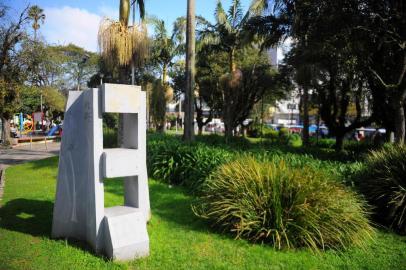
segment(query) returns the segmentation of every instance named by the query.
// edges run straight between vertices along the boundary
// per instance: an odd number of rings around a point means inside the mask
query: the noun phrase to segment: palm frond
[[[215,11],[216,24],[220,25],[226,29],[226,30],[231,32],[232,30],[232,25],[231,25],[226,12],[225,11],[222,5],[221,0],[218,0],[217,5]]]
[[[175,40],[179,43],[180,43],[184,42],[185,38],[186,28],[186,19],[183,15],[182,17],[178,17],[175,21],[173,26],[173,30],[171,39],[174,40]]]
[[[255,15],[258,16],[263,14],[263,12],[269,8],[269,0],[253,0],[251,3],[249,10],[251,14],[252,13],[255,17]]]
[[[140,17],[143,21],[145,18],[145,4],[144,0],[132,0],[131,5],[138,5],[140,13]]]
[[[243,13],[240,0],[233,0],[232,4],[230,7],[228,14],[228,19],[230,22],[233,28],[236,28],[240,23],[243,17]]]

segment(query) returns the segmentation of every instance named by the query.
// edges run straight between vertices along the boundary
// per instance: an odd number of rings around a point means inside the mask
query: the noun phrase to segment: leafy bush
[[[295,147],[301,147],[303,143],[302,144],[302,140],[299,134],[291,134],[288,138],[288,143],[286,143],[290,146]]]
[[[265,138],[267,138],[271,140],[272,142],[276,142],[277,141],[279,137],[279,133],[278,131],[271,128],[267,127],[263,133]]]
[[[364,247],[375,232],[369,223],[364,202],[353,193],[342,186],[326,179],[326,175],[306,167],[299,169],[286,166],[284,161],[276,162],[257,161],[253,158],[245,156],[218,168],[206,182],[203,186],[203,194],[198,202],[194,206],[194,212],[200,217],[208,219],[215,227],[233,234],[238,238],[245,238],[253,241],[268,242],[278,249],[285,248],[308,247],[315,250],[322,249],[343,249],[353,246]]]
[[[359,181],[360,189],[371,205],[375,206],[375,216],[377,220],[397,231],[404,234],[406,233],[406,146],[399,146],[387,145],[380,150],[374,151],[367,157],[364,168],[359,175]]]
[[[341,182],[352,185],[353,180],[352,175],[359,170],[360,164],[347,162],[347,158],[331,149],[310,148],[298,147],[291,147],[287,145],[276,144],[272,144],[266,147],[260,144],[252,143],[247,139],[239,137],[233,138],[226,144],[223,136],[213,135],[196,136],[196,143],[184,145],[179,136],[169,135],[154,133],[149,133],[147,144],[147,158],[149,175],[167,183],[193,186],[193,192],[204,181],[203,177],[212,173],[215,169],[226,161],[234,159],[238,155],[244,153],[249,153],[259,159],[265,158],[277,162],[284,160],[289,166],[297,168],[310,167],[315,170],[323,171],[330,176]],[[190,172],[182,172],[179,170],[185,170],[189,168],[180,164],[181,162],[187,164],[190,160],[185,161],[186,158],[181,159],[180,154],[192,153],[194,159],[190,159],[197,164],[193,169],[193,177],[187,179],[186,176]],[[200,155],[193,153],[197,149],[205,153]],[[198,184],[194,185],[192,181],[197,181]],[[202,161],[197,160],[202,157]],[[210,165],[206,165],[208,161]]]
[[[327,138],[319,138],[318,141],[315,137],[311,137],[310,140],[313,145],[316,145],[321,148],[334,149],[336,142],[336,140],[335,139]]]
[[[149,174],[154,177],[170,184],[177,185],[183,185],[193,192],[197,192],[207,176],[211,172],[219,165],[231,159],[231,153],[225,150],[213,147],[209,147],[201,144],[184,145],[176,141],[165,141],[164,143],[157,141],[148,146],[148,164]]]
[[[118,140],[117,137],[117,133],[116,129],[109,128],[105,126],[103,128],[103,147],[106,148],[112,148],[117,147]]]
[[[261,137],[261,124],[256,121],[250,125],[247,130],[247,133],[248,137],[254,138],[258,138]]]
[[[282,144],[287,144],[288,142],[289,137],[289,133],[290,133],[288,128],[280,128],[279,133],[279,139]]]

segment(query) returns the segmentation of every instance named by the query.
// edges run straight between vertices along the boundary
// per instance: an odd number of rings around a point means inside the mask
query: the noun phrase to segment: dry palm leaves
[[[146,26],[143,24],[126,27],[122,23],[110,20],[111,19],[104,19],[101,23],[98,35],[98,41],[100,50],[103,58],[109,66],[113,66],[117,65],[124,66],[129,65],[133,59],[138,64],[142,64],[148,54],[148,39]]]

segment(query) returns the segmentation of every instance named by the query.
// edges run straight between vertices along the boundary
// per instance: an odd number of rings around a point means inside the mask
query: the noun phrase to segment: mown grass
[[[85,244],[75,241],[54,240],[50,238],[53,204],[57,171],[57,157],[8,168],[6,172],[6,187],[0,210],[0,269],[380,269],[406,269],[406,238],[388,232],[380,231],[375,242],[365,250],[353,248],[343,253],[330,251],[317,255],[308,250],[278,251],[267,245],[252,244],[242,240],[238,240],[213,232],[206,224],[195,217],[189,205],[195,200],[181,188],[175,187],[171,188],[166,185],[153,180],[150,181],[150,188],[152,211],[152,219],[148,226],[151,253],[148,258],[126,263],[116,263],[94,255]],[[122,184],[118,179],[105,182],[106,207],[122,203]]]

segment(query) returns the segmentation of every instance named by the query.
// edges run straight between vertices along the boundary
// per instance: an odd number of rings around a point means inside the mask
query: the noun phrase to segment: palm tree
[[[43,25],[46,16],[45,15],[43,9],[38,6],[39,5],[33,5],[35,6],[31,6],[28,12],[28,16],[33,22],[32,26],[34,30],[34,41],[36,41],[37,36],[37,32],[40,27],[40,23],[42,23]]]
[[[194,92],[195,78],[194,80],[195,72],[195,0],[187,0],[187,18],[186,41],[186,74],[185,109],[185,120],[184,133],[183,137],[185,141],[189,142],[194,140]]]
[[[177,18],[175,22],[174,22],[172,34],[168,36],[166,27],[164,21],[155,17],[151,17],[147,19],[148,23],[154,26],[154,33],[155,31],[154,39],[152,47],[152,59],[157,62],[160,66],[162,70],[162,84],[167,84],[167,75],[168,69],[173,63],[173,59],[177,56],[181,55],[185,50],[185,35],[186,19],[182,17]]]
[[[241,48],[251,43],[252,39],[247,38],[247,34],[245,30],[246,23],[247,23],[250,16],[250,10],[245,14],[243,14],[240,0],[233,0],[227,13],[224,9],[221,0],[218,0],[215,12],[216,25],[207,24],[206,29],[201,32],[201,39],[203,43],[210,44],[215,49],[228,53],[229,57],[229,72],[233,73],[237,68],[235,57],[236,50]]]
[[[200,32],[200,39],[203,44],[209,44],[213,50],[228,53],[228,58],[229,72],[223,79],[224,88],[223,90],[224,102],[223,115],[225,126],[225,135],[228,140],[232,135],[232,114],[230,105],[232,101],[233,89],[239,86],[242,80],[242,74],[240,70],[238,70],[235,56],[238,49],[241,49],[252,43],[253,39],[246,31],[246,26],[251,14],[250,10],[243,14],[240,0],[233,0],[227,13],[224,9],[221,0],[218,0],[215,15],[216,24],[213,25],[208,22],[205,29]]]
[[[155,34],[153,43],[152,44],[152,55],[151,57],[153,61],[161,67],[161,79],[159,83],[157,82],[154,83],[152,89],[151,101],[153,105],[151,111],[157,131],[162,132],[165,128],[165,110],[167,102],[170,102],[173,98],[173,90],[169,85],[167,81],[168,68],[173,64],[173,59],[183,53],[185,49],[185,33],[186,19],[182,17],[177,18],[173,26],[173,30],[171,35],[168,34],[164,21],[154,17],[149,17],[147,20],[148,24],[153,25]]]

